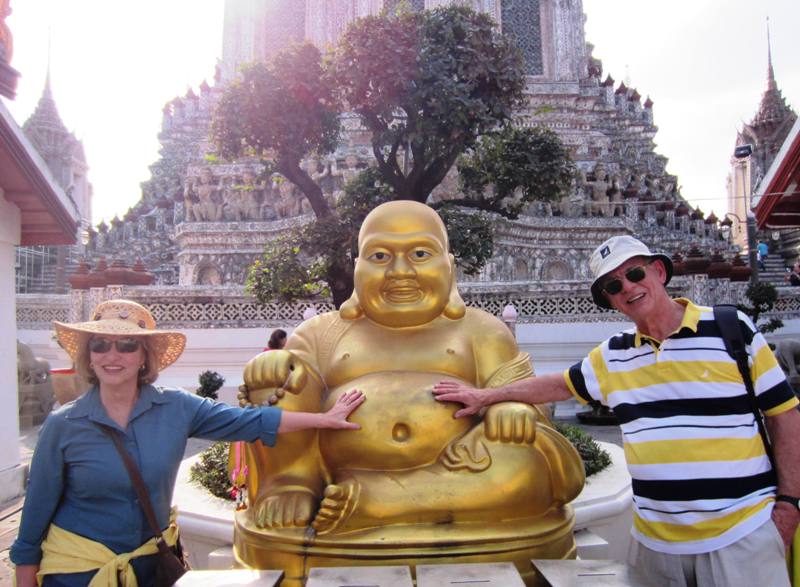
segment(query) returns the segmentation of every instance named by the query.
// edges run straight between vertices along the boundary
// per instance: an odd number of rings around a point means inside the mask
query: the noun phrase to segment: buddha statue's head
[[[391,327],[407,327],[423,325],[442,315],[451,319],[458,319],[464,316],[465,306],[456,289],[454,257],[448,250],[448,238],[445,226],[436,212],[426,205],[412,201],[393,201],[378,206],[365,218],[359,233],[359,256],[356,261],[354,277],[355,287],[353,296],[339,308],[343,319],[355,319],[364,315],[376,323]]]

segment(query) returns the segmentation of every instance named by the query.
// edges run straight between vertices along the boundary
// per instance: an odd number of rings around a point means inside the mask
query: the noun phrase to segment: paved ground
[[[19,498],[0,505],[0,587],[11,586],[11,567],[8,556],[9,547],[15,538],[20,519],[23,498]],[[574,416],[566,416],[562,418],[557,415],[557,419],[579,426],[593,436],[596,440],[621,445],[621,434],[618,426],[589,426],[579,423]],[[38,427],[24,432],[20,439],[22,462],[29,462],[36,442]],[[191,438],[187,444],[186,457],[196,454],[206,448],[211,442]]]

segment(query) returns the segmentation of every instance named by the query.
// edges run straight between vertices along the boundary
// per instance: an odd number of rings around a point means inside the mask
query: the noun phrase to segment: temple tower
[[[754,148],[749,160],[739,160],[731,157],[731,170],[727,180],[728,209],[743,220],[750,204],[750,197],[765,174],[798,116],[787,103],[776,81],[772,61],[768,27],[767,32],[768,56],[767,87],[762,96],[757,112],[751,121],[743,125],[742,129],[737,135],[736,146],[750,144]],[[743,228],[736,233],[736,242],[744,247],[746,239]]]
[[[358,18],[403,5],[415,10],[429,9],[456,4],[466,5],[493,16],[503,32],[514,38],[523,52],[526,71],[534,82],[576,83],[584,76],[587,60],[584,33],[584,16],[581,0],[270,0],[226,0],[222,68],[223,80],[229,80],[242,63],[265,59],[291,43],[305,39],[314,43],[323,51],[335,44],[350,22]]]
[[[91,222],[91,187],[87,178],[88,167],[82,143],[66,128],[58,112],[52,94],[49,70],[41,97],[33,113],[23,125],[23,131],[47,164],[57,182],[75,202],[82,221]]]
[[[67,129],[58,112],[51,88],[49,66],[42,95],[33,113],[21,128],[45,162],[57,183],[62,187],[78,212],[82,229],[91,226],[91,209],[92,187],[87,178],[88,168],[82,143]],[[83,246],[80,242],[74,245],[16,247],[16,290],[20,293],[48,292],[63,293],[67,289],[66,275],[78,256],[82,255]]]

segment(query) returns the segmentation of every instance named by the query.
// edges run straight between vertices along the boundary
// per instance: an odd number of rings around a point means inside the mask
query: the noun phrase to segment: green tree
[[[526,206],[535,201],[552,202],[566,195],[576,171],[567,150],[554,132],[542,127],[523,128],[507,125],[500,129],[482,136],[475,148],[461,157],[458,163],[459,177],[464,197],[460,199],[447,201],[448,205],[456,205],[497,212],[509,218],[516,218]]]
[[[393,188],[397,199],[410,199],[425,203],[432,190],[439,185],[460,154],[473,145],[479,136],[509,119],[515,106],[522,102],[524,83],[521,54],[510,40],[500,34],[490,16],[465,7],[456,6],[421,12],[401,11],[358,19],[348,28],[336,49],[329,72],[338,93],[348,108],[358,114],[372,134],[373,153],[385,181]]]
[[[262,303],[275,299],[288,301],[330,294],[337,308],[352,293],[357,231],[365,215],[377,204],[393,199],[411,199],[425,203],[461,154],[466,154],[461,166],[468,176],[462,200],[435,203],[450,233],[452,251],[465,273],[476,274],[493,252],[490,211],[513,219],[531,199],[555,199],[569,182],[570,157],[551,132],[513,128],[509,124],[513,108],[521,102],[524,79],[521,56],[515,47],[498,33],[489,17],[461,6],[418,12],[403,11],[360,19],[349,28],[327,65],[312,45],[293,46],[269,65],[257,64],[244,70],[242,80],[225,91],[211,127],[222,156],[258,155],[297,186],[309,200],[317,220],[268,244],[261,258],[251,268],[247,287]],[[337,114],[340,107],[358,114],[369,131],[377,166],[362,173],[345,191],[345,197],[332,209],[324,200],[321,190],[301,166],[302,159],[310,154],[324,155],[334,149],[338,136]],[[491,190],[484,188],[490,182],[498,184]],[[481,175],[488,177],[480,188]],[[504,140],[513,141],[502,150]],[[503,162],[507,154],[513,163]]]
[[[777,330],[783,326],[782,320],[772,317],[765,321],[759,324],[758,321],[762,314],[772,311],[778,298],[778,293],[776,287],[770,283],[764,282],[757,282],[749,285],[745,293],[748,303],[738,305],[739,309],[750,317],[752,321],[762,333],[768,333]]]
[[[223,157],[230,158],[253,155],[271,163],[268,168],[279,172],[297,186],[304,194],[318,218],[330,215],[331,210],[319,186],[300,165],[302,161],[309,153],[328,154],[335,148],[339,135],[339,107],[323,73],[321,57],[317,48],[308,43],[294,46],[278,54],[270,64],[255,63],[244,68],[239,79],[228,87],[221,98],[214,115],[211,133]]]

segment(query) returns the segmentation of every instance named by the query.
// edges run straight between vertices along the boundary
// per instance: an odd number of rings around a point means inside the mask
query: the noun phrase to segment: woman
[[[93,384],[87,393],[49,415],[41,430],[33,458],[19,533],[9,555],[16,566],[17,587],[33,587],[38,571],[45,586],[86,586],[96,573],[98,578],[130,570],[124,559],[153,538],[124,465],[110,438],[97,425],[104,424],[121,431],[126,447],[141,471],[161,528],[170,528],[170,505],[178,468],[189,437],[223,440],[259,440],[272,447],[278,434],[309,428],[358,429],[346,419],[365,399],[359,391],[350,391],[326,413],[283,412],[277,408],[241,409],[204,399],[181,390],[156,388],[152,385],[161,370],[173,363],[183,351],[186,336],[178,332],[157,330],[153,317],[143,306],[123,299],[99,303],[90,322],[72,324],[54,323],[58,341],[75,362],[79,371]],[[138,555],[129,562],[141,587],[153,584],[157,557],[151,554]]]
[[[287,340],[287,333],[282,329],[276,329],[272,332],[268,342],[268,346],[262,350],[266,351],[282,349],[285,347]]]

